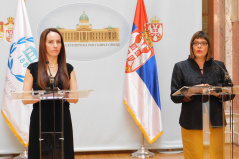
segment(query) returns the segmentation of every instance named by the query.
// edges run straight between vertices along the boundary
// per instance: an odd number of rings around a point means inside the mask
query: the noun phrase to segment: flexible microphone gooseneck
[[[46,61],[46,65],[47,64],[50,75],[50,84],[54,89],[54,82],[55,84],[54,78],[51,73],[49,65],[49,61]]]
[[[212,60],[213,62],[222,69],[225,75],[225,81],[223,85],[223,86],[227,86],[232,87],[233,86],[232,82],[232,78],[231,80],[229,73],[222,67],[213,59]]]

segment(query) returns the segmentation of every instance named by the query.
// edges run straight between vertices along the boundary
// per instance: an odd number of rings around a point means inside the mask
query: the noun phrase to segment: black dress
[[[28,156],[29,159],[39,159],[40,157],[39,135],[39,102],[34,104],[33,105],[33,110],[31,114],[30,121],[29,141]],[[68,102],[64,102],[64,158],[67,159],[74,159],[73,135],[71,117],[69,108],[69,104]],[[50,132],[53,131],[53,101],[51,100],[42,100],[41,104],[42,124],[42,131],[46,132]],[[29,65],[28,68],[30,71],[33,77],[33,90],[41,90],[37,83],[38,71],[38,63],[36,62]],[[59,113],[61,109],[61,100],[55,100],[55,105],[56,121],[59,121],[59,122],[56,122],[56,130],[57,132],[61,128],[60,123]],[[70,74],[73,70],[73,66],[69,64],[67,64],[67,69],[69,77],[70,79]],[[62,82],[59,78],[57,87],[62,90],[63,88],[63,84]],[[49,82],[48,85],[49,87]]]

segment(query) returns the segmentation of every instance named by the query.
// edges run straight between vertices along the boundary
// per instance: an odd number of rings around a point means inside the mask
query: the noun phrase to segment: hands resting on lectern
[[[77,103],[79,99],[78,100],[79,96],[79,95],[78,91],[73,91],[69,92],[65,92],[65,94],[64,95],[60,94],[57,91],[53,96],[53,93],[42,95],[46,98],[44,99],[48,98],[46,96],[50,97],[51,96],[59,97],[63,97],[64,101],[66,101],[70,103]],[[24,105],[29,104],[33,104],[39,102],[41,100],[41,96],[40,94],[34,95],[32,95],[32,92],[23,92],[21,98]],[[61,99],[63,98],[59,98],[57,99]],[[58,90],[60,91],[59,87]]]
[[[212,85],[206,84],[199,84],[197,85],[193,85],[196,87],[193,88],[195,89],[189,89],[187,93],[188,95],[185,96],[183,100],[185,102],[189,102],[193,99],[191,98],[193,94],[203,94],[203,89],[200,88],[198,89],[194,88],[197,87],[197,86],[200,87],[207,87]],[[221,95],[218,93],[214,91],[209,93],[211,94],[209,95],[212,95],[218,98],[221,98]]]

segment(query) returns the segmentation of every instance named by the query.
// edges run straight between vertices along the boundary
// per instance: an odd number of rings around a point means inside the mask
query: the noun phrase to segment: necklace
[[[58,64],[51,66],[49,65],[50,68],[53,68],[59,65]]]

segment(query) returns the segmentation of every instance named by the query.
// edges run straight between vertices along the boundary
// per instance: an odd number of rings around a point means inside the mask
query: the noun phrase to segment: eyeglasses
[[[200,46],[198,45],[205,46],[209,44],[206,42],[193,42],[192,44],[195,46]]]

